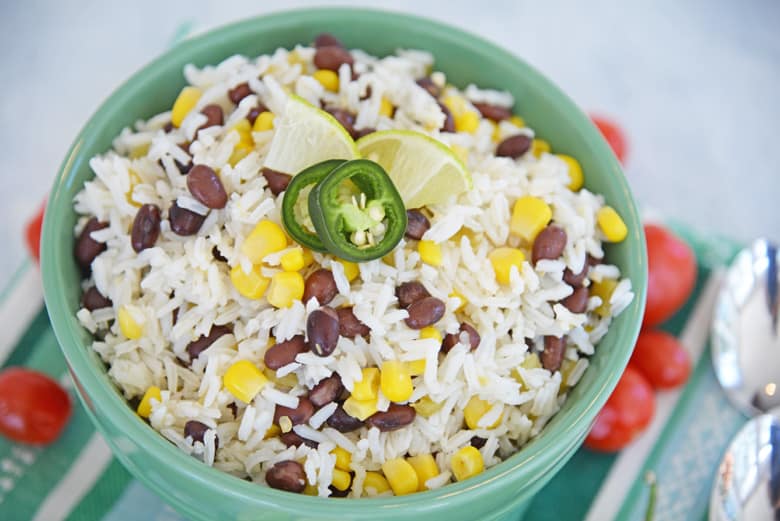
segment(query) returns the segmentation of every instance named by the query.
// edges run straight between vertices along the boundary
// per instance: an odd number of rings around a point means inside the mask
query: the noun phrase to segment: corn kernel
[[[466,112],[467,108],[465,101],[462,97],[455,95],[447,95],[441,102],[447,107],[454,117],[459,116]]]
[[[439,475],[439,470],[434,457],[430,454],[423,454],[421,455],[409,457],[406,461],[412,466],[418,478],[418,491],[422,491],[427,490],[426,481]]]
[[[250,299],[260,299],[264,294],[270,282],[270,280],[262,275],[260,270],[260,266],[253,266],[251,272],[247,274],[243,270],[240,264],[232,268],[230,272],[230,278],[232,283],[238,292],[243,296]]]
[[[426,240],[420,240],[418,243],[418,252],[423,262],[433,266],[440,266],[442,263],[442,254],[440,245],[439,245],[432,241]]]
[[[468,163],[469,154],[468,150],[464,147],[459,145],[451,145],[450,148],[454,154],[464,165]]]
[[[523,128],[527,125],[526,124],[523,118],[517,115],[513,115],[509,120],[509,122],[519,128]]]
[[[353,281],[357,278],[360,273],[359,268],[357,264],[349,261],[343,260],[338,261],[343,267],[345,276],[349,282]]]
[[[321,69],[316,71],[311,75],[327,90],[333,92],[339,92],[339,77],[337,73],[333,71],[325,69]]]
[[[390,485],[383,475],[381,473],[367,470],[363,484],[363,489],[366,491],[372,491],[376,495],[384,493],[390,490]]]
[[[259,222],[245,240],[241,247],[241,252],[254,264],[260,264],[267,255],[280,251],[286,248],[288,244],[287,237],[281,226],[270,220],[264,219]]]
[[[285,390],[288,390],[293,388],[299,384],[298,376],[294,373],[289,373],[282,377],[278,377],[275,370],[265,368],[263,371],[264,376],[276,386]]]
[[[476,429],[481,428],[478,424],[480,419],[492,408],[492,405],[488,402],[476,396],[472,396],[464,409],[464,419],[469,429]],[[503,417],[503,412],[496,421],[491,425],[484,428],[492,429],[498,426]]]
[[[295,48],[294,50],[290,51],[287,56],[287,60],[290,65],[295,65],[297,64],[305,67],[306,61]]]
[[[478,449],[469,445],[458,450],[451,458],[451,465],[453,474],[457,481],[461,481],[477,475],[484,470],[484,464],[482,456]]]
[[[522,251],[516,248],[500,247],[492,251],[488,256],[496,275],[496,280],[501,284],[508,285],[510,282],[511,267],[515,267],[520,274],[525,257]]]
[[[309,249],[303,248],[302,247],[302,252],[303,266],[304,268],[309,266],[314,262],[314,258],[312,253]]]
[[[394,494],[398,496],[412,493],[418,491],[418,477],[412,465],[402,458],[396,458],[385,461],[382,465],[383,472],[392,489]]]
[[[141,338],[143,334],[143,326],[138,323],[131,308],[127,306],[121,306],[118,311],[118,322],[121,333],[127,338],[131,340],[137,340]]]
[[[248,146],[254,147],[254,140],[251,133],[253,129],[251,125],[247,119],[242,119],[234,125],[231,129],[236,131],[239,135],[240,139],[239,143],[244,144]]]
[[[304,257],[302,248],[296,247],[285,253],[280,259],[280,264],[283,270],[289,272],[296,272],[304,268]]]
[[[386,98],[382,97],[380,104],[379,113],[381,115],[390,118],[392,117],[395,109],[392,103]]]
[[[386,264],[392,267],[395,267],[395,257],[394,252],[391,252],[382,257],[382,261]]]
[[[264,436],[264,439],[270,439],[278,436],[281,434],[281,430],[279,426],[275,424],[272,424],[267,430]]]
[[[202,94],[201,90],[195,87],[189,86],[183,88],[173,105],[171,113],[171,123],[176,127],[180,127],[182,122],[195,106],[200,98]]]
[[[574,158],[570,156],[562,154],[557,154],[557,156],[567,164],[570,181],[568,185],[567,185],[570,190],[575,191],[579,190],[584,185],[584,176],[582,168],[579,162]]]
[[[238,142],[234,148],[228,161],[231,166],[234,167],[251,152],[255,146],[247,144],[243,142]]]
[[[468,302],[467,298],[454,288],[449,295],[450,298],[456,298],[460,301],[457,307],[452,311],[459,312],[464,308]]]
[[[544,153],[551,153],[551,148],[550,144],[546,141],[541,139],[533,139],[531,146],[531,152],[536,158],[540,158]]]
[[[417,401],[411,404],[417,413],[426,418],[431,416],[441,409],[443,403],[434,402],[431,398],[426,395],[421,398]]]
[[[442,343],[442,336],[440,332],[435,327],[431,326],[426,327],[421,329],[420,332],[420,339],[433,339],[437,341],[437,343]]]
[[[303,299],[304,289],[304,280],[301,274],[297,272],[288,272],[278,272],[273,275],[268,291],[267,298],[272,305],[278,308],[289,308],[295,301]]]
[[[391,360],[383,361],[380,377],[380,385],[383,393],[391,402],[404,402],[408,400],[413,391],[413,386],[411,377],[404,363],[399,361]]]
[[[335,456],[336,460],[335,463],[335,467],[342,470],[346,471],[350,471],[351,459],[351,453],[344,449],[340,447],[336,447],[331,453]]]
[[[477,129],[479,125],[479,115],[475,112],[471,111],[467,111],[459,116],[454,116],[455,128],[457,132],[461,132],[474,133]]]
[[[156,386],[150,386],[144,394],[137,408],[137,414],[143,418],[147,418],[151,415],[152,409],[151,399],[155,399],[158,403],[162,401],[160,388]]]
[[[352,396],[344,402],[343,407],[344,411],[349,415],[362,421],[364,421],[369,417],[378,411],[376,398],[369,400],[357,400]]]
[[[590,296],[597,296],[601,298],[602,302],[594,311],[599,315],[603,317],[609,316],[611,310],[610,299],[618,283],[618,281],[614,279],[602,279],[601,281],[593,283],[590,287]]]
[[[567,359],[563,359],[560,370],[561,374],[561,388],[570,386],[569,380],[573,371],[577,364],[577,362]]]
[[[374,367],[370,367],[362,369],[362,377],[360,381],[354,383],[352,395],[355,399],[363,401],[368,400],[377,400],[380,383],[380,372],[378,368]]]
[[[268,381],[262,373],[254,364],[247,360],[242,360],[235,363],[228,368],[223,377],[223,385],[230,393],[238,399],[246,403],[250,403]]]
[[[252,127],[252,131],[257,132],[261,132],[271,130],[274,126],[275,115],[272,112],[266,111],[259,113]]]
[[[426,365],[426,359],[422,358],[423,359],[419,359],[405,362],[406,372],[411,376],[416,376],[423,375],[425,371]]]
[[[531,196],[523,196],[516,201],[513,210],[510,225],[510,231],[525,240],[528,244],[532,244],[536,236],[549,222],[552,217],[552,211],[549,205],[543,200],[537,197]]]
[[[126,199],[130,205],[137,207],[142,207],[141,203],[136,202],[133,198],[133,193],[135,186],[142,183],[140,176],[133,170],[129,170],[129,176],[130,186],[128,190],[125,195]]]
[[[303,491],[304,496],[305,495],[312,496],[318,496],[319,492],[318,491],[318,487],[314,485],[312,485],[307,482]]]
[[[497,143],[502,140],[501,139],[501,130],[500,125],[491,122],[492,126],[493,129],[491,134],[491,138],[493,142]]]
[[[604,206],[598,210],[596,217],[599,227],[605,236],[607,241],[612,242],[621,242],[626,238],[628,231],[624,222],[618,213],[611,206]]]
[[[132,159],[138,159],[147,155],[150,147],[150,142],[142,145],[135,147],[130,151],[129,157]]]
[[[351,482],[351,475],[347,472],[340,469],[336,468],[333,470],[332,485],[340,491],[345,491],[350,488]]]
[[[521,363],[521,367],[525,369],[538,369],[542,367],[540,359],[538,353],[529,353],[524,359]]]

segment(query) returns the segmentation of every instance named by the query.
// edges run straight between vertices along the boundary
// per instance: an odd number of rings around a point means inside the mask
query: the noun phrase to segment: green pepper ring
[[[306,168],[292,178],[284,194],[282,204],[282,222],[287,233],[298,243],[312,250],[327,254],[328,250],[318,235],[309,232],[296,220],[295,209],[301,191],[308,186],[318,184],[332,171],[347,160],[335,159],[321,162]],[[308,201],[302,202],[308,205]]]
[[[343,259],[354,262],[362,262],[379,258],[390,252],[401,240],[406,230],[407,218],[405,206],[401,197],[391,179],[380,165],[372,161],[364,159],[349,160],[333,169],[309,194],[309,212],[317,234],[329,252]],[[346,180],[351,180],[366,196],[369,201],[378,200],[384,207],[387,223],[387,229],[383,238],[380,242],[372,246],[360,248],[347,240],[344,222],[337,195],[341,184]]]

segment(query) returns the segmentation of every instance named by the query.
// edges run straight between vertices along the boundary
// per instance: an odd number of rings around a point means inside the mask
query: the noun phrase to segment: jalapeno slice
[[[405,232],[407,224],[406,210],[400,195],[389,176],[379,164],[365,159],[349,160],[336,167],[321,180],[308,195],[309,214],[317,234],[328,251],[343,259],[354,262],[362,262],[382,257],[392,250],[400,241]]]
[[[318,235],[311,218],[308,201],[308,196],[315,186],[323,180],[328,174],[346,160],[336,160],[329,160],[310,166],[293,177],[285,191],[282,203],[282,222],[287,233],[298,243],[312,250],[323,253],[329,252]]]

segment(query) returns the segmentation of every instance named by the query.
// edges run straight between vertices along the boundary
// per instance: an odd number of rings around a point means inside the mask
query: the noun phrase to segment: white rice
[[[152,385],[161,388],[162,400],[152,400],[151,426],[187,453],[231,474],[265,484],[265,472],[276,462],[291,458],[302,462],[308,482],[323,496],[330,495],[337,446],[349,451],[354,479],[350,497],[376,494],[363,486],[367,471],[379,471],[386,458],[435,453],[440,473],[425,483],[432,490],[452,482],[450,457],[477,435],[486,439],[481,451],[486,467],[494,466],[540,432],[587,369],[588,359],[615,316],[629,305],[633,297],[630,280],[621,278],[619,267],[602,263],[590,269],[585,286],[609,279],[618,281],[609,299],[607,316],[600,296],[589,297],[586,314],[573,313],[557,302],[573,293],[562,277],[565,269],[580,273],[588,256],[603,258],[602,237],[595,216],[605,200],[585,189],[570,192],[567,164],[554,154],[526,154],[518,160],[495,156],[494,132],[500,139],[516,134],[535,135],[514,120],[495,124],[482,117],[475,133],[440,133],[444,115],[434,99],[415,83],[434,63],[428,52],[403,50],[381,60],[354,49],[356,78],[346,65],[341,67],[339,92],[328,92],[312,77],[314,49],[300,46],[251,59],[236,55],[215,66],[185,66],[185,79],[204,93],[180,128],[165,132],[169,111],[122,131],[108,152],[89,161],[96,178],[86,184],[73,203],[81,217],[74,232],[79,233],[91,215],[110,225],[91,236],[108,248],[94,260],[85,288],[93,285],[113,302],[113,308],[77,311],[77,319],[95,337],[93,348],[109,366],[109,375],[127,399],[140,398]],[[352,306],[355,316],[372,330],[370,338],[341,338],[334,354],[322,358],[308,351],[275,372],[263,371],[270,380],[249,405],[239,401],[223,385],[224,372],[237,361],[248,360],[263,370],[263,358],[272,336],[278,343],[305,332],[307,316],[319,306],[315,299],[277,310],[264,299],[250,300],[239,295],[230,281],[229,270],[236,266],[250,272],[252,263],[240,253],[241,245],[259,219],[279,221],[282,197],[273,197],[260,171],[275,131],[253,132],[254,150],[232,167],[228,161],[240,137],[233,129],[259,101],[278,113],[291,92],[313,103],[337,106],[355,114],[355,128],[413,129],[466,152],[474,187],[444,204],[429,206],[431,225],[424,238],[440,244],[444,263],[436,268],[422,262],[414,240],[401,240],[388,263],[381,259],[359,264],[360,275],[350,283],[342,264],[329,255],[314,254],[315,262],[303,275],[321,266],[332,271],[339,294],[330,305]],[[349,393],[362,376],[361,369],[390,360],[412,361],[426,359],[425,373],[415,378],[411,404],[426,399],[439,409],[392,433],[364,427],[344,434],[326,425],[338,404],[327,404],[292,431],[320,446],[286,447],[271,430],[275,405],[295,408],[302,396],[322,379],[337,373]],[[508,227],[515,199],[528,194],[543,198],[553,209],[553,221],[567,232],[567,243],[562,257],[512,269],[509,286],[497,284],[488,253],[497,246],[524,247]],[[440,354],[438,341],[422,339],[403,323],[409,312],[399,308],[393,289],[406,281],[421,281],[431,294],[447,303],[444,317],[435,325],[442,334],[456,333],[462,321],[473,325],[481,335],[480,347],[471,352],[466,334],[449,353]],[[186,164],[191,158],[177,144],[192,140],[205,118],[199,110],[213,102],[225,110],[225,125],[200,132],[190,147],[195,164],[206,164],[217,170],[230,198],[224,210],[209,210],[191,196],[175,162]],[[187,238],[174,234],[166,218],[155,246],[136,254],[128,237],[139,205],[157,204],[165,217],[173,200],[180,206],[207,217],[198,234]],[[459,96],[469,111],[475,102],[513,107],[513,95],[470,85],[462,92],[447,84],[444,72],[434,71],[429,77],[450,96]],[[553,373],[530,363],[542,347],[544,335],[568,336],[563,368]],[[232,329],[191,362],[186,346],[217,324],[230,324]],[[463,408],[474,395],[490,404],[473,431],[465,428]],[[127,340],[115,320],[122,306],[145,332],[139,340]],[[210,426],[201,442],[182,437],[184,424],[193,418]],[[253,93],[234,106],[227,98],[228,89],[247,81]],[[265,257],[264,276],[278,271],[284,250]],[[397,107],[392,118],[379,114],[382,95]],[[376,407],[385,411],[391,403],[381,392]],[[214,261],[212,248],[227,259],[226,263]]]

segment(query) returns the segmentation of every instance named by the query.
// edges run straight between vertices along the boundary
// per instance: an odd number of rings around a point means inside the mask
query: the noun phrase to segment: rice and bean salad
[[[555,153],[514,112],[511,94],[470,85],[462,90],[449,84],[426,51],[401,50],[383,59],[343,47],[335,37],[323,33],[313,44],[253,58],[235,55],[214,66],[184,68],[187,84],[170,110],[123,130],[109,151],[89,161],[95,176],[77,195],[76,258],[85,275],[79,322],[94,335],[92,347],[107,365],[109,376],[141,418],[177,447],[208,465],[259,484],[310,495],[362,497],[396,495],[437,488],[475,475],[509,457],[544,428],[588,366],[588,358],[616,315],[631,303],[631,282],[604,259],[602,243],[624,240],[626,225],[602,197],[583,188],[583,170],[574,158]],[[423,208],[405,208],[403,236],[381,257],[355,262],[303,246],[291,238],[282,210],[286,190],[298,172],[279,172],[265,165],[281,113],[292,96],[330,114],[354,140],[382,130],[409,130],[434,138],[463,163],[472,177],[469,188]],[[394,222],[359,196],[351,199],[360,215],[374,219],[343,237],[357,250],[384,242]]]

